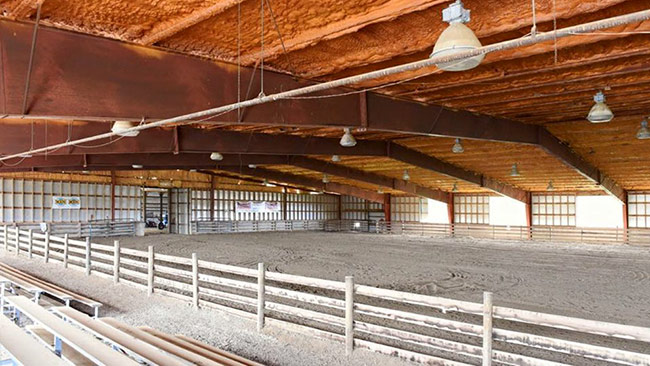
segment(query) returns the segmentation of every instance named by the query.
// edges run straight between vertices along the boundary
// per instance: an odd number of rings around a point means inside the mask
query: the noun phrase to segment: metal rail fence
[[[7,251],[42,258],[46,262],[58,262],[67,267],[135,286],[150,294],[157,292],[187,301],[195,307],[214,307],[255,319],[260,330],[269,323],[319,336],[341,341],[349,354],[356,348],[363,348],[424,363],[446,365],[490,365],[493,361],[503,364],[534,365],[590,364],[601,361],[621,365],[650,365],[650,329],[634,326],[556,315],[493,305],[492,293],[485,293],[483,303],[467,302],[356,284],[350,275],[343,281],[333,281],[268,271],[261,262],[257,268],[246,268],[200,260],[196,254],[186,258],[155,253],[152,246],[146,251],[121,248],[118,240],[112,245],[95,244],[88,239],[84,241],[38,233],[28,230],[12,229],[5,226],[0,233],[1,246]]]
[[[134,236],[136,233],[136,221],[121,221],[99,220],[98,221],[80,222],[76,222],[46,223],[47,231],[52,235],[62,236],[67,233],[69,237],[103,237],[126,236]],[[42,232],[41,223],[13,223],[4,225],[14,229],[17,227],[23,230],[27,230],[31,229],[35,232]]]

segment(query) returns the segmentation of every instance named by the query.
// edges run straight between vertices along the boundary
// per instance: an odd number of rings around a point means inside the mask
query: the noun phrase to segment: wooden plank
[[[6,301],[14,306],[33,320],[37,322],[43,327],[60,338],[66,343],[92,361],[100,365],[116,365],[125,366],[130,365],[137,366],[138,363],[124,355],[113,350],[105,344],[95,339],[87,336],[88,334],[77,328],[72,326],[36,304],[26,297],[18,296],[7,296]]]
[[[95,366],[95,364],[91,361],[65,343],[62,342],[61,347],[61,358],[66,361],[76,366]],[[30,325],[25,328],[46,346],[52,350],[54,350],[55,344],[55,336],[53,335],[47,330],[39,326]]]
[[[35,339],[31,337],[5,316],[0,316],[0,329],[4,329],[0,333],[0,344],[13,359],[24,365],[36,365],[63,366],[67,364],[52,352],[43,346]]]
[[[143,342],[96,319],[92,319],[86,315],[68,307],[55,307],[54,311],[66,317],[67,319],[92,332],[98,337],[108,339],[112,343],[137,355],[148,361],[159,365],[180,366],[186,366],[186,363],[181,361],[175,357],[166,354],[150,344]]]
[[[197,354],[182,347],[177,346],[150,334],[139,328],[129,326],[112,318],[101,318],[100,320],[108,325],[142,341],[158,348],[168,353],[194,363],[200,366],[221,366],[221,364],[205,357]]]
[[[204,349],[210,352],[218,354],[240,362],[246,365],[253,366],[263,366],[262,364],[255,362],[234,354],[220,349],[206,344],[194,339],[181,335],[176,335],[175,338],[179,341],[184,341],[193,345]],[[170,338],[170,342],[172,341]]]

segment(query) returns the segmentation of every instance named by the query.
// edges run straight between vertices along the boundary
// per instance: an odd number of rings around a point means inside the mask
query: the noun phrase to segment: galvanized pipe
[[[484,54],[531,45],[583,33],[589,33],[600,30],[627,24],[650,20],[650,9],[565,28],[498,43],[463,52],[450,56],[440,56],[349,77],[261,97],[179,116],[129,128],[120,133],[134,132],[179,123],[193,124],[190,120],[224,114],[240,108],[249,107],[326,90],[333,88],[346,86],[369,80],[381,78],[400,73],[433,66],[437,64],[458,61]],[[117,136],[119,134],[112,132],[105,133],[23,152],[0,157],[0,161],[47,152],[65,147]]]

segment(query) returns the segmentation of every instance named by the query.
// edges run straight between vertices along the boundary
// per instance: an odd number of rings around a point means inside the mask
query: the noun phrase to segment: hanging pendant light
[[[345,128],[344,130],[344,134],[341,139],[340,141],[340,145],[344,147],[352,147],[356,146],[357,142],[353,135],[351,133],[349,128]]]
[[[553,182],[554,181],[550,180],[547,187],[547,191],[554,191],[555,189],[554,184],[553,186]]]
[[[384,192],[382,188],[378,188],[377,193],[379,194],[383,194]]]
[[[472,50],[479,48],[482,46],[479,40],[471,29],[464,24],[470,22],[470,11],[464,8],[461,0],[458,0],[442,11],[443,21],[449,23],[449,27],[446,28],[439,37],[430,56],[430,57],[441,56],[451,56],[460,52]],[[486,55],[483,54],[469,58],[450,62],[437,63],[436,66],[441,69],[447,71],[464,71],[474,68],[480,64]]]
[[[462,153],[464,152],[464,148],[463,146],[460,138],[456,138],[455,141],[455,142],[452,148],[452,152],[457,154]]]
[[[512,166],[510,174],[511,177],[518,177],[520,176],[520,172],[519,172],[517,163],[514,163]]]
[[[644,119],[641,123],[641,127],[637,133],[636,137],[640,140],[650,139],[650,131],[648,128],[648,123],[647,119]]]
[[[143,165],[137,164],[133,164],[132,167],[134,169],[142,169],[143,167]]]
[[[454,183],[452,188],[451,192],[454,193],[458,192],[458,188],[457,183]]]
[[[605,103],[605,97],[603,93],[599,91],[594,97],[595,104],[591,109],[587,117],[588,120],[592,123],[605,123],[610,121],[613,119],[614,115],[610,108]]]
[[[332,162],[339,162],[341,161],[341,157],[338,155],[333,155],[331,159]]]
[[[124,132],[128,129],[135,127],[135,124],[129,121],[115,121],[111,129],[112,132],[118,134],[119,136],[130,137],[134,137],[138,135],[140,131],[134,131]]]
[[[404,181],[408,181],[410,180],[410,176],[408,170],[404,170],[402,178]]]
[[[330,182],[330,180],[327,174],[323,174],[322,182],[325,184],[331,183]]]
[[[250,164],[249,163],[248,168],[253,169],[255,169],[257,166],[254,164]]]
[[[210,159],[214,161],[222,161],[224,158],[222,154],[218,152],[214,152],[210,154]]]

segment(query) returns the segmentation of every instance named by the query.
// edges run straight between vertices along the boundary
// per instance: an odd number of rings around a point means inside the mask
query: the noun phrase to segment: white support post
[[[113,281],[115,284],[119,283],[120,265],[120,244],[119,240],[114,240],[114,253],[113,274]]]
[[[153,246],[148,246],[148,255],[147,278],[147,292],[150,297],[153,294],[154,290],[154,250]]]
[[[63,260],[63,264],[64,268],[67,268],[68,266],[68,248],[69,244],[68,233],[64,234],[64,243]]]
[[[8,250],[8,228],[6,224],[3,226],[4,242],[4,247],[7,252]]]
[[[85,248],[85,273],[88,277],[91,273],[91,246],[90,237],[86,237]]]
[[[33,229],[28,229],[28,256],[31,260],[32,257],[33,247]]]
[[[492,292],[484,292],[483,311],[483,333],[482,366],[492,366],[492,361],[493,323],[493,296]]]
[[[257,331],[261,332],[264,326],[265,322],[265,270],[264,263],[258,263],[258,277],[257,310]]]
[[[20,251],[20,230],[18,226],[16,226],[15,231],[15,241],[16,251],[15,255],[18,256]]]
[[[346,355],[349,356],[352,354],[354,347],[354,276],[346,276],[345,279],[345,339]]]
[[[44,262],[47,263],[49,262],[50,248],[50,233],[48,230],[45,234],[45,239],[44,247],[45,245],[44,252]]]
[[[193,299],[193,305],[195,309],[199,309],[199,295],[198,262],[198,258],[196,253],[192,253],[192,277]]]

